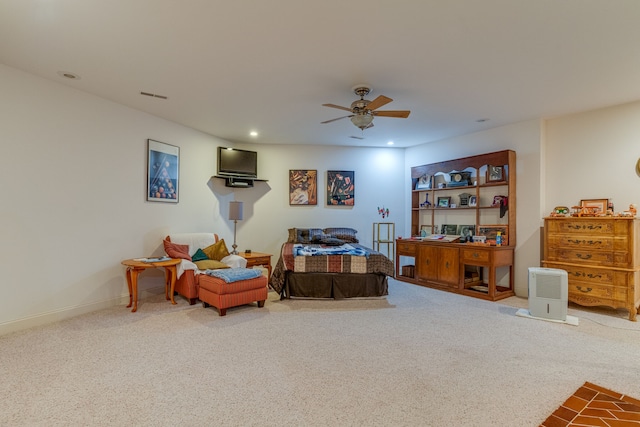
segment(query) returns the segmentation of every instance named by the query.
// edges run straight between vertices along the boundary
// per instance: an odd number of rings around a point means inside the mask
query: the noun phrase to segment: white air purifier
[[[528,272],[529,314],[533,317],[564,322],[567,320],[568,295],[568,275],[566,270],[536,267],[529,267]]]

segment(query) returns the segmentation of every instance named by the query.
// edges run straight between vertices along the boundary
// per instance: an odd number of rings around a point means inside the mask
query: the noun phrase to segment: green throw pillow
[[[205,260],[207,260],[209,259],[207,255],[203,252],[203,250],[199,248],[191,257],[193,262]]]

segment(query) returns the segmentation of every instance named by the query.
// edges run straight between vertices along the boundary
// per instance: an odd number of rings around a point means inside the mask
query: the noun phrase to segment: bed
[[[379,297],[388,295],[388,276],[394,276],[393,262],[383,254],[359,244],[355,230],[350,228],[300,229],[300,228],[289,229],[289,239],[283,244],[274,270],[269,283],[270,287],[277,292],[281,298],[333,298],[338,299],[364,297]]]

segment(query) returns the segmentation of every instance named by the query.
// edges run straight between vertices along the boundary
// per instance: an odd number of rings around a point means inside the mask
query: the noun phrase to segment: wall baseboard
[[[0,336],[34,327],[48,324],[60,321],[84,314],[120,305],[126,306],[129,301],[128,293],[115,298],[81,305],[66,307],[61,309],[7,322],[0,323]],[[141,291],[138,299],[140,300],[153,295],[157,295],[159,291],[164,294],[165,290],[164,285],[163,286],[148,288]]]

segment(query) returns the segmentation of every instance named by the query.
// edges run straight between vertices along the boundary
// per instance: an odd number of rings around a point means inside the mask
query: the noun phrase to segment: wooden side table
[[[138,286],[137,279],[139,273],[149,268],[164,268],[166,273],[165,288],[165,295],[167,300],[171,300],[172,305],[177,303],[174,300],[174,291],[177,274],[177,270],[176,266],[181,263],[181,259],[172,259],[154,262],[146,262],[133,259],[129,259],[121,262],[121,264],[127,266],[126,275],[130,298],[128,308],[133,306],[131,312],[137,312],[138,292]]]
[[[272,254],[256,252],[247,253],[245,252],[240,252],[237,254],[247,260],[247,268],[251,268],[255,266],[267,266],[269,278],[271,275],[272,270],[271,261]]]

